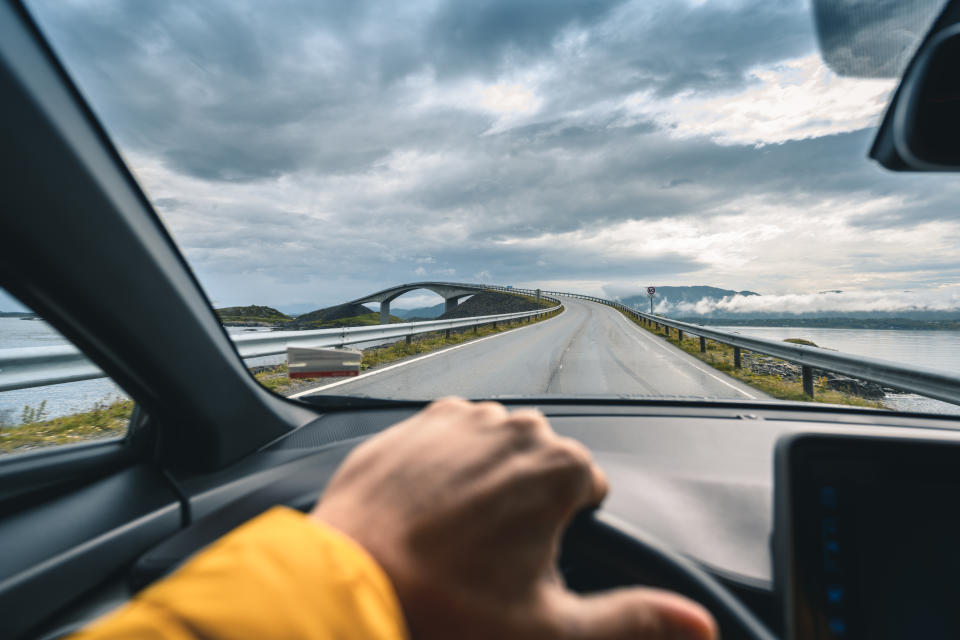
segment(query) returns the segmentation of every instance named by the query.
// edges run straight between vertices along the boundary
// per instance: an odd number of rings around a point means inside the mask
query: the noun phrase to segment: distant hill
[[[331,327],[329,323],[359,316],[365,316],[375,313],[365,306],[360,304],[347,303],[313,311],[298,316],[290,323],[291,328],[303,329],[308,328],[318,328],[322,325]],[[371,324],[368,322],[358,322],[358,324]],[[351,326],[353,325],[340,324],[336,326]]]
[[[292,318],[276,309],[271,307],[255,305],[240,306],[217,309],[216,311],[222,322],[226,324],[262,324],[266,325],[291,322]]]
[[[665,286],[657,288],[654,304],[659,305],[665,302],[669,305],[664,312],[662,308],[657,312],[663,312],[670,317],[696,323],[737,325],[880,329],[960,329],[960,314],[957,310],[939,311],[921,309],[886,311],[844,311],[830,310],[796,313],[789,310],[738,311],[716,310],[700,315],[689,307],[681,310],[671,306],[682,303],[695,304],[701,300],[718,301],[724,297],[761,295],[752,291],[738,291],[706,286],[692,286],[676,287]],[[638,305],[640,309],[645,311],[649,309],[649,297],[642,294],[621,299],[628,306]],[[821,294],[842,292],[838,291],[820,291]]]
[[[682,321],[705,325],[781,327],[872,329],[923,330],[960,330],[960,318],[955,314],[954,319],[932,319],[928,320],[894,316],[873,317],[869,318],[854,315],[842,316],[816,317],[805,314],[800,314],[783,317],[736,317],[726,316],[720,317],[698,316],[675,318]]]
[[[316,303],[294,303],[292,304],[286,304],[278,306],[278,309],[290,316],[295,317],[312,311],[316,309]]]
[[[391,309],[392,314],[403,319],[411,319],[436,318],[444,313],[445,307],[445,303],[441,303],[428,307],[422,307],[410,309]]]
[[[688,303],[695,303],[705,298],[716,300],[735,295],[752,296],[761,295],[752,291],[738,291],[709,286],[664,286],[656,288],[656,293],[653,304],[658,304],[666,300],[669,304]],[[636,303],[644,310],[648,309],[649,298],[645,293],[621,299],[622,304],[633,307]]]

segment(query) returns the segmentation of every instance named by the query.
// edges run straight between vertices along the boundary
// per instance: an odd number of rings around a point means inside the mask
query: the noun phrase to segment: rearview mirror
[[[960,6],[960,2],[953,1],[929,35],[910,64],[887,112],[869,156],[889,169],[900,171],[960,171]]]
[[[948,30],[940,32],[921,53],[905,80],[899,98],[894,106],[893,121],[894,144],[899,155],[912,168],[924,170],[960,170],[960,25],[955,25]]]
[[[877,78],[882,77],[899,78],[945,5],[947,0],[813,0],[812,7],[815,29],[822,58],[835,73],[845,76]]]

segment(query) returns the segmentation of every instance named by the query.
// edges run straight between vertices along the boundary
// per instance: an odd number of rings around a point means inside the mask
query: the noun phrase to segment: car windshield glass
[[[943,175],[895,175],[865,157],[898,78],[839,75],[818,51],[814,17],[807,1],[714,0],[314,2],[159,2],[30,0],[28,8],[170,230],[243,355],[269,331],[277,339],[246,362],[263,385],[290,397],[324,394],[394,398],[545,396],[669,397],[804,401],[956,414],[960,391],[925,398],[923,383],[906,369],[923,366],[960,379],[960,222],[955,213],[960,183]],[[909,31],[877,18],[850,39],[896,35],[898,54],[913,50],[943,2],[922,2]],[[898,368],[896,376],[878,379],[862,358],[879,358]],[[862,366],[823,360],[838,352],[855,355]]]

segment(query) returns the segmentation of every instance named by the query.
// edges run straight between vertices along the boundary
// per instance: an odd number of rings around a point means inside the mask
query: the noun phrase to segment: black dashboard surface
[[[771,539],[773,516],[773,460],[777,438],[790,433],[844,433],[960,441],[957,421],[874,411],[843,411],[777,406],[674,406],[532,402],[513,402],[512,406],[536,406],[546,414],[557,432],[585,443],[610,478],[611,488],[605,509],[694,560],[718,576],[749,587],[772,589]],[[264,451],[213,477],[180,478],[187,495],[191,494],[195,519],[249,493],[315,463],[318,468],[314,476],[320,484],[358,441],[414,413],[418,406],[330,413],[270,445]]]
[[[781,435],[800,433],[848,434],[960,442],[960,420],[868,410],[846,410],[811,404],[706,402],[562,399],[505,401],[510,408],[538,407],[548,418],[556,431],[586,444],[610,478],[611,491],[603,510],[708,570],[773,629],[781,629],[779,600],[773,590],[771,548],[775,446]],[[313,422],[274,441],[255,454],[216,473],[197,475],[182,473],[172,475],[183,495],[188,499],[193,523],[146,552],[117,583],[111,583],[50,621],[51,638],[59,638],[63,629],[75,629],[130,597],[131,591],[164,574],[205,544],[275,503],[306,509],[316,500],[330,476],[357,443],[418,411],[424,402],[397,402],[380,406],[327,412]],[[572,567],[575,587],[610,588],[609,575],[582,565]]]

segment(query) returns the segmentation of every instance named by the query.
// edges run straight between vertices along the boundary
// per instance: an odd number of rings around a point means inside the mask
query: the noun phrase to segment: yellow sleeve
[[[340,532],[287,508],[277,507],[234,530],[194,558],[168,578],[144,590],[125,606],[72,637],[72,640],[153,639],[164,640],[229,639],[406,639],[407,632],[400,604],[387,576],[363,548]]]

